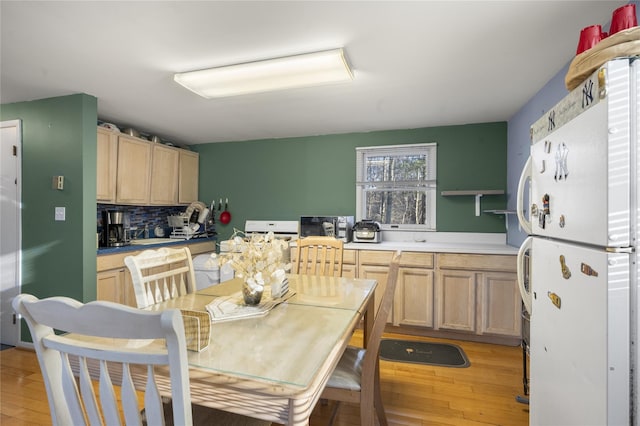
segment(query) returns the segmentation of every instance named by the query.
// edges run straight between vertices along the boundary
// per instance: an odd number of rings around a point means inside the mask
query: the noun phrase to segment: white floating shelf
[[[451,190],[449,191],[442,191],[441,194],[443,196],[451,196],[480,195],[502,195],[506,192],[503,190]]]
[[[484,195],[502,195],[506,192],[503,190],[452,190],[448,191],[442,191],[441,194],[443,196],[468,196],[470,195],[475,196],[475,215],[479,217],[481,213],[480,204],[480,198]]]
[[[485,210],[482,212],[487,213],[491,213],[499,215],[502,214],[506,215],[510,214],[514,214],[518,213],[514,210]]]
[[[499,215],[504,215],[505,217],[505,230],[508,231],[508,222],[509,220],[508,215],[513,214],[517,214],[517,210],[484,210],[483,213],[487,213]]]

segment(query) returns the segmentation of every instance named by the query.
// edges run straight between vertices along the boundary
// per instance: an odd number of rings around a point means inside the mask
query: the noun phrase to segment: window
[[[357,175],[356,190],[356,210],[357,220],[368,219],[378,221],[384,230],[435,230],[436,194],[436,143],[356,148],[357,163],[356,168]]]

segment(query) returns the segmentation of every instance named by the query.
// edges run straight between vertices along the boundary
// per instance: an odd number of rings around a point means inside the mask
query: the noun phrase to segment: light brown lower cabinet
[[[487,272],[482,274],[480,289],[481,290],[479,303],[481,307],[479,322],[479,326],[477,330],[478,334],[489,334],[511,336],[520,336],[522,319],[521,298],[517,285],[517,278],[515,273],[497,272]]]
[[[357,250],[348,249],[343,251],[343,265],[342,276],[350,278],[357,278]]]
[[[105,271],[97,273],[97,300],[105,300],[124,304],[129,306],[136,307],[135,295],[133,289],[130,272],[125,268]]]
[[[409,268],[401,267],[399,271],[399,277],[397,297],[394,302],[394,325],[403,325],[425,327],[433,328],[433,305],[434,283],[434,271],[417,268]]]
[[[436,326],[437,329],[446,329],[454,331],[462,331],[471,332],[475,331],[476,293],[476,273],[472,271],[445,270],[438,273],[438,277],[436,290],[437,310],[438,312]]]
[[[438,274],[435,294],[436,306],[436,329],[473,333],[477,335],[491,335],[509,337],[519,337],[521,333],[521,301],[516,279],[516,256],[494,255],[448,254],[438,254]]]
[[[405,251],[402,255],[398,281],[392,311],[388,319],[389,324],[398,327],[397,331],[404,331],[434,333],[441,337],[452,337],[475,336],[473,340],[518,343],[521,333],[521,302],[516,281],[516,257],[507,255],[483,255],[452,253],[430,253]],[[388,267],[393,251],[359,250],[358,255],[358,277],[376,279],[379,284],[375,297],[376,308],[378,306],[386,283]]]
[[[387,322],[396,325],[406,325],[426,327],[433,327],[433,297],[434,257],[433,253],[413,252],[402,252],[399,271],[399,279],[394,297],[394,303]],[[386,287],[388,267],[394,252],[388,251],[361,250],[358,255],[358,274],[359,278],[375,279],[379,282],[375,294],[375,305],[377,310]]]
[[[124,264],[124,258],[129,255],[135,255],[140,253],[143,249],[138,250],[97,256],[97,284],[96,299],[110,301],[136,307],[136,303],[131,274]],[[200,254],[215,252],[215,243],[211,241],[187,244],[193,257]],[[172,248],[180,248],[186,245],[179,244],[170,246]]]
[[[378,284],[375,291],[374,295],[375,311],[377,311],[381,302],[381,300],[386,288],[388,272],[388,266],[363,264],[361,262],[358,266],[358,278],[376,280]],[[396,297],[394,295],[394,306],[393,304],[387,320],[388,324],[393,322],[394,308]],[[388,263],[390,262],[391,257]],[[397,289],[396,294],[397,296]]]

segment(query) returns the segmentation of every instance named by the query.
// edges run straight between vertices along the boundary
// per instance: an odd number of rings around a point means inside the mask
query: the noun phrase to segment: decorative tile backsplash
[[[165,229],[165,235],[169,235],[171,228],[169,227],[167,217],[171,215],[177,215],[183,213],[187,207],[181,206],[130,206],[106,204],[97,204],[97,231],[101,233],[102,227],[102,212],[105,210],[118,210],[126,212],[124,221],[125,228],[138,229],[144,229],[146,224],[152,234],[155,227],[159,226]]]

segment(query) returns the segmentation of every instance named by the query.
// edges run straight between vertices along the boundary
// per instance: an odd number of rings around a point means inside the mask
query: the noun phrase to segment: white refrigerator
[[[640,112],[640,61],[622,57],[604,64],[531,127],[531,152],[519,183],[517,210],[521,225],[529,234],[518,254],[518,277],[524,305],[530,316],[529,353],[530,425],[637,425],[638,392],[637,361],[638,328],[638,284],[639,268],[636,250],[640,212],[638,207],[640,158],[638,152]]]

